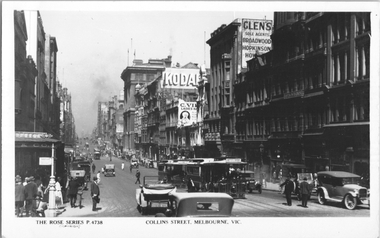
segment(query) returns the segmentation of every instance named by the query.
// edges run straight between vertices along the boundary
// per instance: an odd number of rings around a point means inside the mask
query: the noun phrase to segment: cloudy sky
[[[39,2],[35,6],[24,5],[17,10],[38,9],[40,12],[46,34],[56,37],[58,48],[58,61],[57,65],[58,79],[64,87],[67,87],[72,96],[73,110],[78,135],[90,133],[96,125],[97,117],[97,105],[99,101],[109,101],[113,95],[117,95],[123,88],[123,82],[120,77],[123,70],[132,63],[133,58],[140,59],[146,62],[150,59],[162,59],[172,54],[173,63],[183,65],[190,62],[209,65],[209,47],[205,42],[210,38],[210,34],[222,24],[230,24],[235,18],[273,19],[273,12],[267,11],[245,11],[250,8],[242,8],[235,10],[227,7],[219,11],[216,3],[205,5],[198,3],[191,3],[179,5],[174,3],[141,3],[137,4],[129,3],[113,3],[91,2],[83,3]]]

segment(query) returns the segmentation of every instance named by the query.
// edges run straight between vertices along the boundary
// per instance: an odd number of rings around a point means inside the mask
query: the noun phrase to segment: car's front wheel
[[[323,192],[321,191],[319,192],[318,193],[318,200],[319,204],[324,205],[326,202],[326,200]]]
[[[352,210],[356,208],[357,204],[357,198],[353,197],[351,194],[347,194],[344,198],[343,202],[345,207],[350,210]]]

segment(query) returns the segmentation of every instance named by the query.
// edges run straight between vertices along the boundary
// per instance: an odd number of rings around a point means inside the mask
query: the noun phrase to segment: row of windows
[[[262,118],[254,118],[250,121],[247,122],[243,121],[239,121],[236,127],[238,135],[268,135],[274,132],[279,132],[302,131],[302,125],[304,125],[304,129],[313,129],[320,128],[328,123],[349,122],[352,116],[352,121],[369,121],[369,96],[365,93],[357,95],[352,106],[350,104],[347,97],[343,97],[337,98],[330,103],[330,110],[326,107],[309,107],[303,114],[303,119],[299,116],[295,116],[293,115],[289,116],[267,117],[263,120]],[[351,116],[350,114],[352,108],[353,113]]]

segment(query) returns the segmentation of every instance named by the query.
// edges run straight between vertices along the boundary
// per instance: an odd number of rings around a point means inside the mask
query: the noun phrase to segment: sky
[[[116,11],[112,9],[107,11],[102,10],[64,11],[54,8],[50,10],[40,10],[41,17],[46,35],[50,35],[56,37],[58,48],[57,65],[58,79],[63,86],[67,88],[72,97],[72,108],[75,120],[76,131],[79,136],[86,135],[92,131],[96,125],[97,119],[97,106],[99,101],[109,101],[113,95],[118,95],[123,88],[123,81],[120,77],[121,73],[127,66],[132,64],[133,58],[140,59],[146,62],[150,59],[163,59],[171,54],[173,64],[185,65],[190,62],[204,64],[209,68],[210,56],[210,47],[204,42],[210,39],[210,34],[223,24],[230,24],[235,18],[273,19],[273,12],[200,11],[175,11],[171,10],[145,11]]]

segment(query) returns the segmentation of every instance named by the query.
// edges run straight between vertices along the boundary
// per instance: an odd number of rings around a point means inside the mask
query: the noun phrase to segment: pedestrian
[[[59,177],[57,177],[57,180],[55,186],[55,200],[56,208],[60,208],[58,207],[64,204],[63,203],[62,188],[60,182],[61,182],[61,178]]]
[[[130,164],[130,171],[132,174],[132,168],[133,168],[132,164]]]
[[[97,211],[96,208],[96,204],[100,202],[100,197],[99,199],[100,194],[100,190],[98,184],[98,179],[97,177],[93,177],[93,181],[91,185],[91,194],[93,206],[92,207],[92,211]]]
[[[305,176],[302,183],[301,181],[300,187],[300,191],[302,202],[302,207],[303,207],[307,208],[308,206],[307,205],[308,199],[311,194],[311,191],[310,186],[307,182],[307,178]]]
[[[121,167],[122,170],[124,170],[124,162],[122,162]]]
[[[75,208],[76,206],[77,195],[79,186],[80,186],[76,179],[77,178],[70,177],[70,180],[68,186],[68,193],[69,195],[71,208]]]
[[[100,182],[100,171],[98,171],[97,176],[97,184],[101,183]],[[102,167],[102,169],[103,169],[103,168]]]
[[[44,184],[40,183],[37,189],[37,193],[36,202],[37,202],[36,211],[37,214],[43,217],[45,217],[45,213],[44,212],[47,208],[47,203],[43,201],[44,195],[45,194],[43,185]]]
[[[287,205],[290,206],[292,205],[291,194],[294,189],[294,182],[289,178],[287,178],[284,183],[283,182],[280,186],[282,187],[285,186],[285,192],[284,190],[286,197]]]
[[[138,169],[136,172],[136,180],[135,184],[138,182],[140,185],[140,173]]]
[[[188,192],[193,192],[195,188],[194,182],[193,182],[192,178],[189,178],[188,181],[187,185],[188,189]]]
[[[93,162],[92,167],[92,173],[95,173],[96,166]]]
[[[22,184],[22,181],[21,176],[17,175],[15,179],[15,198],[16,216],[18,217],[22,217],[23,215],[23,211],[25,199],[25,188]]]
[[[25,197],[26,203],[25,201],[26,216],[34,216],[36,215],[35,208],[35,201],[37,194],[37,186],[34,182],[34,177],[32,176],[26,180],[27,182],[27,184],[25,186]]]

